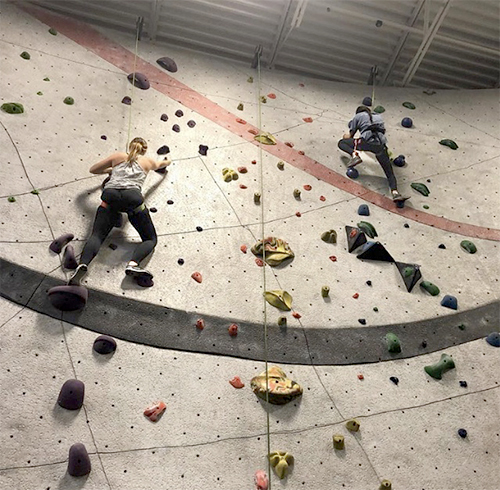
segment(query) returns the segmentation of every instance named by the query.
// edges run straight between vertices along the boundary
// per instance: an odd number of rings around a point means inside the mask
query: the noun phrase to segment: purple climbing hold
[[[61,253],[61,252],[65,245],[67,245],[70,241],[74,239],[74,235],[70,233],[67,233],[62,235],[54,240],[52,242],[49,247],[51,251],[58,254]]]
[[[168,201],[167,199],[167,204],[170,205],[174,204],[174,201],[169,199]]]
[[[397,377],[393,376],[392,375],[389,379],[396,385],[398,385],[399,381],[399,379]]]
[[[412,118],[406,117],[402,119],[401,124],[403,127],[407,128],[411,128],[413,124]]]
[[[150,83],[146,76],[142,73],[136,72],[134,77],[134,73],[131,73],[127,76],[128,80],[132,83],[138,88],[145,90],[150,88]]]
[[[486,342],[492,346],[496,347],[500,347],[500,333],[498,332],[491,332],[486,338]]]
[[[441,302],[441,306],[456,310],[458,309],[458,302],[456,297],[449,295],[445,295]]]
[[[157,208],[153,207],[149,208],[149,210],[151,213],[155,213],[157,212]]]
[[[193,120],[189,120],[187,123],[187,124],[190,128],[194,128],[196,126],[196,122]]]
[[[179,111],[178,109],[175,113],[175,115],[178,117],[182,117],[184,115],[183,111],[179,109]]]
[[[208,146],[203,145],[199,145],[199,153],[204,156],[208,155],[207,154],[208,148],[209,150]]]
[[[158,147],[157,154],[160,155],[164,155],[169,153],[170,151],[169,147],[166,145],[164,145],[159,148]]]
[[[466,438],[467,436],[467,432],[466,430],[461,428],[462,429],[458,429],[458,435],[462,438]]]
[[[203,228],[201,226],[197,226],[196,229],[198,232],[202,232],[203,230]]]
[[[95,340],[93,344],[93,350],[98,353],[104,355],[112,353],[116,350],[117,345],[115,340],[111,337],[106,335],[99,335]]]
[[[67,470],[70,475],[76,477],[84,476],[90,473],[91,469],[91,464],[89,456],[84,444],[80,443],[77,443],[72,445],[69,451],[68,468]]]
[[[61,285],[63,286],[56,286],[48,290],[48,295],[50,303],[56,308],[62,311],[73,311],[81,309],[86,305],[88,298],[88,290],[82,286]]]
[[[349,178],[353,179],[357,179],[359,177],[359,173],[358,170],[353,167],[351,167],[347,169],[346,174]]]
[[[466,388],[468,386],[466,381],[459,381],[460,386],[464,388]]]
[[[74,270],[78,267],[78,263],[76,259],[74,249],[72,245],[68,244],[65,249],[64,251],[63,258],[63,267],[66,269],[70,270]]]
[[[107,140],[107,136],[105,135],[101,135],[101,139],[103,140]]]
[[[168,120],[168,115],[164,113],[164,114],[161,115],[160,119],[165,122]]]
[[[362,325],[366,325],[366,319],[360,318],[362,319],[358,319],[358,322]]]
[[[181,265],[185,264],[184,263],[184,259],[180,258],[178,260],[178,264]]]
[[[172,128],[173,131],[178,133],[180,132],[180,128],[179,125],[175,124],[174,124]]]
[[[373,281],[369,280],[367,282],[366,280],[366,284],[369,286],[372,286],[372,282]]]
[[[150,287],[154,286],[154,283],[152,277],[148,276],[138,276],[136,279],[137,284],[142,287]]]
[[[132,101],[130,97],[129,96],[125,96],[125,98],[124,96],[121,102],[122,102],[122,103],[127,105],[131,105]]]
[[[393,160],[393,164],[397,166],[398,167],[404,167],[406,163],[404,155],[399,155]]]
[[[70,379],[65,382],[61,388],[58,398],[57,403],[63,408],[70,410],[77,410],[81,408],[84,400],[85,386],[83,382],[79,380],[75,379]]]
[[[441,244],[437,247],[441,249],[446,249],[446,246],[443,244]]]
[[[178,69],[176,64],[174,60],[168,57],[162,57],[158,59],[157,58],[157,63],[163,68],[170,72],[175,73]]]
[[[366,98],[365,96],[362,102],[363,105],[366,106],[370,107],[372,104],[372,98],[367,96]]]

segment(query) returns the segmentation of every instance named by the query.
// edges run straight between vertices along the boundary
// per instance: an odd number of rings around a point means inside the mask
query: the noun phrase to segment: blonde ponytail
[[[130,163],[135,160],[138,155],[144,155],[147,150],[147,142],[143,138],[137,137],[130,141],[129,147],[129,151],[126,162]]]

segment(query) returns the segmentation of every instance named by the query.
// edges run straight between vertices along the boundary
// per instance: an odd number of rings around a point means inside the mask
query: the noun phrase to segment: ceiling
[[[100,0],[30,0],[30,3],[94,24],[130,33],[135,38],[140,29],[142,41],[152,40],[159,45],[175,45],[251,64],[257,60],[256,52],[261,45],[261,67],[282,70],[335,81],[368,83],[372,68],[376,67],[376,85],[436,88],[499,88],[500,73],[500,2],[496,0]]]

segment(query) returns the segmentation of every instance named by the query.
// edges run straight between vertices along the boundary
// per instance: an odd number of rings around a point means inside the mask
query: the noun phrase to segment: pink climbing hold
[[[310,117],[307,117],[303,118],[303,121],[307,123],[312,123],[313,121],[314,120]]]
[[[332,262],[336,262],[337,261],[337,257],[335,256],[330,256],[329,258]]]
[[[245,255],[247,252],[247,246],[244,244],[240,246],[241,253],[242,251]]]
[[[320,196],[320,201],[324,201],[322,202],[326,201],[326,197],[324,196]]]
[[[246,124],[248,123],[244,120],[240,118],[237,118],[236,121],[237,123],[242,124]]]
[[[155,422],[161,418],[161,416],[166,409],[166,404],[162,401],[160,401],[155,404],[149,407],[144,410],[144,414],[150,421]]]
[[[250,129],[249,128],[248,132],[256,136],[260,133],[259,132],[257,129],[252,129],[254,128]]]
[[[267,475],[265,471],[261,470],[257,470],[255,473],[254,478],[255,486],[256,490],[268,490],[269,480]]]
[[[237,168],[238,172],[243,174],[248,172],[248,171],[247,167],[242,166]]]
[[[237,335],[238,331],[238,325],[233,323],[233,324],[230,325],[228,329],[229,335],[234,337],[235,336]]]
[[[312,189],[312,186],[307,184],[303,186],[304,190],[309,191]]]
[[[258,265],[256,266],[263,267],[264,265],[264,263],[262,259],[258,258],[257,259],[256,257],[255,262]]]
[[[299,153],[297,154],[301,155],[305,155],[305,152],[301,150],[297,152]]]
[[[245,385],[241,380],[239,376],[234,376],[229,382],[234,388],[239,389],[243,388]]]
[[[285,142],[284,144],[289,147],[292,148],[294,147],[294,144],[291,142]]]
[[[196,282],[201,283],[202,281],[202,277],[201,273],[197,272],[194,272],[191,276]]]
[[[205,323],[204,319],[201,319],[201,318],[196,321],[196,328],[200,330],[203,330],[205,327]]]
[[[271,93],[266,96],[271,99],[276,99],[276,95],[277,94]]]

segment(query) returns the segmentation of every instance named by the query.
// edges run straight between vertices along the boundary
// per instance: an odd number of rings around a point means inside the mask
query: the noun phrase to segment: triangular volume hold
[[[365,233],[358,228],[349,226],[344,227],[346,230],[348,246],[348,250],[350,253],[360,246],[366,243],[367,239]]]
[[[416,264],[401,263],[396,261],[395,263],[402,277],[408,292],[411,292],[413,288],[422,277],[420,270],[420,266]]]
[[[370,242],[363,248],[361,252],[357,257],[358,259],[379,261],[394,262],[394,259],[380,242]]]

